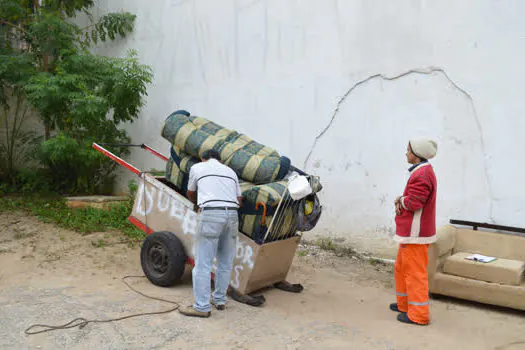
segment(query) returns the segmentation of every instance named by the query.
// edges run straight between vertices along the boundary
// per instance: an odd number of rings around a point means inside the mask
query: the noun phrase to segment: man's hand
[[[402,206],[401,202],[402,196],[398,196],[395,200],[394,202],[395,204],[395,211],[397,216],[400,216],[403,209],[402,210]]]
[[[188,189],[187,194],[187,198],[192,202],[195,204],[196,204],[197,200],[197,195],[196,191],[189,191]]]

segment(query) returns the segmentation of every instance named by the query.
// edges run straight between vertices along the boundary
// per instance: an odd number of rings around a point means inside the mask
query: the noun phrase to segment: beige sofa
[[[447,225],[440,228],[437,233],[437,242],[431,245],[429,251],[429,289],[432,294],[443,295],[511,308],[525,310],[525,285],[524,281],[525,259],[525,237],[457,227],[451,225]],[[489,263],[475,262],[464,258],[475,253],[495,257],[495,261]]]

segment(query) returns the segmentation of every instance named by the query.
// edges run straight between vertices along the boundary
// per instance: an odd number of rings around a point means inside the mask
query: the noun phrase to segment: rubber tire
[[[175,234],[165,231],[155,232],[147,236],[142,245],[140,254],[141,264],[144,273],[150,282],[158,286],[167,287],[172,286],[179,282],[184,272],[187,258],[184,247]],[[162,267],[157,263],[155,269],[155,263],[152,259],[151,255],[156,253],[166,260],[162,262]],[[153,251],[154,248],[157,252]]]

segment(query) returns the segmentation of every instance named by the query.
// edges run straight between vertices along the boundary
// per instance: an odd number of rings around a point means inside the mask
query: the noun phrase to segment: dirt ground
[[[335,256],[328,252],[307,248],[295,258],[288,280],[302,283],[306,289],[300,294],[290,294],[274,289],[262,291],[268,300],[262,308],[254,308],[231,301],[224,312],[213,311],[210,319],[186,318],[177,312],[129,319],[112,323],[89,324],[82,329],[75,328],[34,335],[23,334],[25,329],[35,323],[59,325],[78,317],[89,319],[105,319],[141,312],[161,311],[171,306],[141,296],[128,289],[119,279],[126,275],[142,275],[138,246],[130,247],[124,242],[126,238],[117,233],[97,233],[84,236],[46,224],[20,213],[0,214],[0,349],[286,349],[525,349],[525,319],[522,313],[444,298],[431,301],[432,324],[427,327],[405,325],[395,321],[396,314],[388,310],[388,304],[394,300],[392,267],[378,266],[352,258]],[[191,278],[188,272],[182,284],[171,288],[158,288],[142,277],[131,280],[132,285],[144,293],[188,304],[192,301]]]

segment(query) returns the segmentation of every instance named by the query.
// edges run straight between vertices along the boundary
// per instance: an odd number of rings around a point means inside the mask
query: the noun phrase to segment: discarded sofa
[[[525,310],[525,285],[524,281],[525,261],[525,237],[507,234],[456,227],[452,225],[447,225],[440,228],[437,233],[437,241],[430,246],[428,271],[429,279],[429,289],[431,294],[444,295],[489,304],[521,310]],[[479,254],[496,258],[496,260],[486,263],[465,259],[472,254]]]

